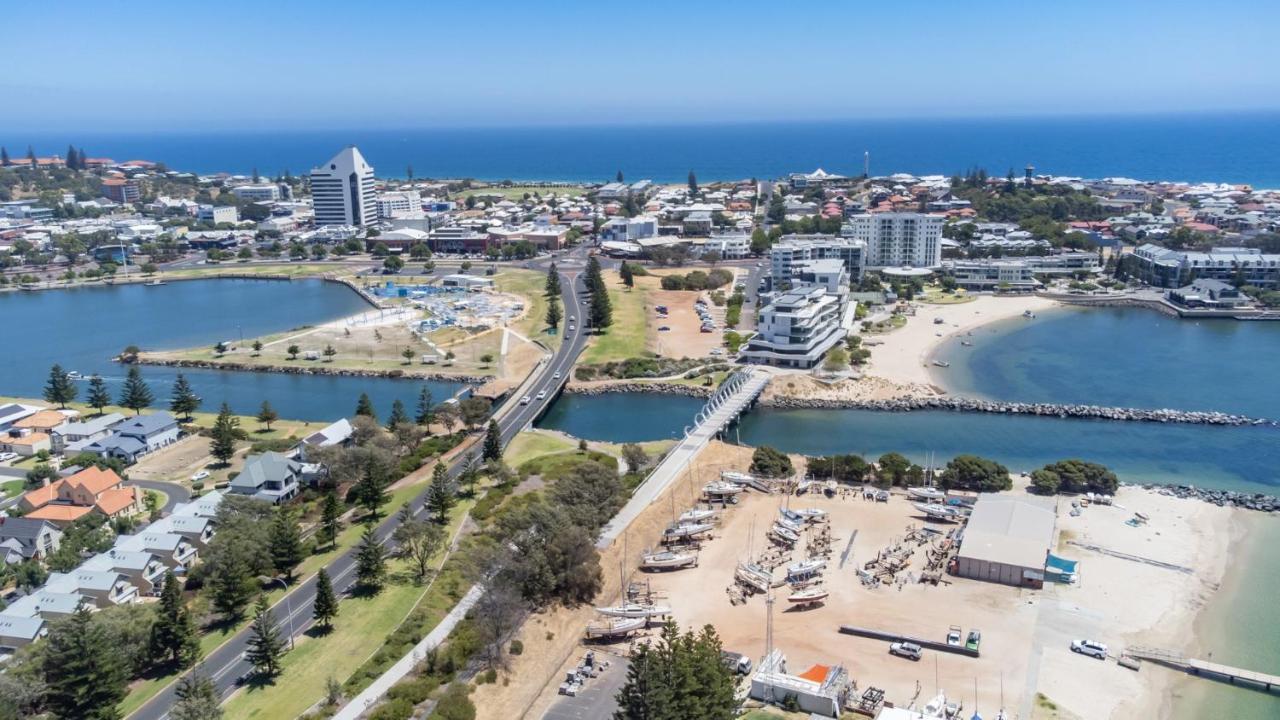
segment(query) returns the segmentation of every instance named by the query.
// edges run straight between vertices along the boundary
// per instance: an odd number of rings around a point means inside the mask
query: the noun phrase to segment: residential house
[[[344,446],[349,444],[354,430],[347,418],[343,418],[305,437],[295,448],[299,458],[305,461],[309,451],[332,446]]]
[[[117,571],[95,571],[78,569],[67,573],[50,573],[43,589],[56,593],[84,595],[86,602],[100,609],[116,605],[136,602],[139,590],[130,582],[125,574]]]
[[[147,551],[130,551],[113,548],[90,558],[80,565],[80,570],[105,572],[118,572],[126,576],[129,582],[136,587],[142,596],[154,596],[160,593],[165,575],[169,569],[155,553]]]
[[[275,504],[287,501],[297,495],[302,481],[303,468],[302,464],[280,453],[274,452],[268,452],[252,456],[247,459],[243,469],[231,482],[228,489],[234,493],[246,495]]]
[[[149,529],[133,535],[118,536],[113,548],[120,552],[145,552],[153,554],[169,569],[184,571],[190,568],[199,555],[195,545],[182,536],[174,533],[155,532]]]
[[[53,523],[26,517],[8,517],[0,515],[0,557],[7,565],[32,559],[43,560],[58,549],[63,532]]]
[[[118,413],[111,413],[84,421],[68,422],[54,429],[52,433],[53,451],[58,452],[65,452],[73,454],[79,451],[83,446],[108,436],[116,425],[124,421],[125,417]]]
[[[1166,295],[1170,301],[1189,308],[1199,307],[1204,308],[1231,309],[1247,304],[1248,300],[1238,289],[1226,282],[1209,278],[1200,278],[1183,287],[1169,290]]]
[[[41,408],[12,403],[8,404],[0,405],[0,430],[7,429],[16,422],[37,412]]]
[[[115,457],[130,463],[136,462],[138,458],[177,441],[181,432],[177,421],[169,412],[158,412],[153,414],[137,416],[117,425],[112,434],[84,446],[84,451],[108,457]]]
[[[23,457],[32,457],[42,451],[52,451],[52,442],[49,434],[25,428],[11,427],[0,434],[0,452],[12,452]]]
[[[19,506],[26,511],[26,518],[36,520],[46,520],[63,527],[94,510],[108,519],[135,513],[142,509],[142,495],[136,487],[122,485],[123,480],[113,471],[92,466],[70,476],[24,494],[19,501]]]
[[[64,412],[52,409],[42,409],[13,423],[11,428],[26,429],[44,434],[51,435],[54,430],[67,423],[70,419],[68,413],[74,413],[74,411],[68,411]]]
[[[29,618],[0,614],[0,651],[12,653],[47,634],[46,622],[39,618]]]
[[[198,552],[207,550],[214,533],[214,524],[211,517],[176,515],[170,515],[149,525],[147,529],[151,532],[171,534],[181,536],[196,548]]]
[[[54,592],[44,589],[40,589],[33,593],[19,598],[4,609],[4,614],[16,617],[39,618],[51,621],[74,614],[85,600],[79,593],[64,593]]]

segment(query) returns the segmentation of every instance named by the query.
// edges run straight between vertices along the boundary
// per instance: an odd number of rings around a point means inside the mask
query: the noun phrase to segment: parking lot
[[[625,682],[628,668],[628,663],[625,657],[611,654],[594,649],[596,657],[610,661],[610,666],[602,670],[600,676],[588,680],[575,697],[560,696],[543,717],[547,720],[597,720],[601,718],[611,718],[616,708],[615,696]]]

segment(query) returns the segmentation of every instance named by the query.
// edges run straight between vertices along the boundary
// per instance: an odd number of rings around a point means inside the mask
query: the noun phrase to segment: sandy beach
[[[972,330],[984,324],[1021,316],[1026,311],[1038,313],[1059,305],[1055,301],[1036,296],[1005,296],[979,295],[971,302],[948,305],[916,303],[916,314],[910,318],[904,327],[884,334],[864,335],[864,340],[872,350],[865,375],[878,377],[903,386],[928,386],[935,383],[935,376],[930,372],[929,357],[935,348],[950,337]],[[934,322],[940,317],[941,323]]]

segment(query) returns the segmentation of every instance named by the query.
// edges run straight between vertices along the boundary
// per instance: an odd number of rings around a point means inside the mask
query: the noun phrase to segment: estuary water
[[[67,371],[101,375],[115,395],[126,371],[110,359],[128,345],[156,350],[208,345],[254,337],[327,322],[368,309],[367,303],[346,286],[317,280],[291,281],[210,279],[174,282],[152,288],[136,284],[0,293],[0,315],[6,319],[0,353],[0,395],[40,398],[50,365],[58,363]],[[367,392],[381,416],[389,412],[392,402],[399,397],[410,409],[416,403],[422,381],[375,378],[187,369],[181,370],[203,400],[201,410],[216,410],[224,401],[238,414],[255,414],[265,399],[284,417],[328,422],[352,413],[360,393]],[[144,366],[140,368],[156,399],[155,408],[166,407],[178,370]],[[435,399],[442,400],[460,388],[458,383],[429,382]],[[88,384],[80,382],[81,400]]]

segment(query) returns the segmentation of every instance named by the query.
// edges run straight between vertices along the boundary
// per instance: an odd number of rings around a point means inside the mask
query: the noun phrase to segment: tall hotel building
[[[341,151],[322,166],[312,169],[310,176],[315,226],[348,226],[361,227],[373,224],[378,219],[374,181],[374,171],[355,146],[349,146]]]
[[[929,268],[941,266],[941,242],[944,220],[941,216],[907,212],[888,212],[851,216],[842,229],[842,235],[864,241],[866,245],[865,267],[870,268],[903,267]]]

